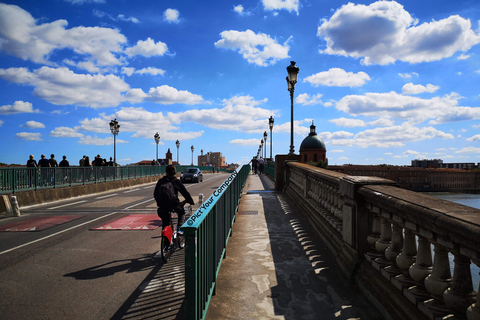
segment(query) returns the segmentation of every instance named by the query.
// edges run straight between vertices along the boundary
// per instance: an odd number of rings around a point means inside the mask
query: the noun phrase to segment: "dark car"
[[[183,182],[202,182],[203,180],[203,175],[201,171],[197,168],[188,168],[181,174],[180,179]]]

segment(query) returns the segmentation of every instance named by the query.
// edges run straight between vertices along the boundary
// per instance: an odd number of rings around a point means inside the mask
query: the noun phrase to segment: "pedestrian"
[[[93,166],[98,167],[102,166],[102,159],[99,153],[95,158],[93,164]]]
[[[66,160],[66,156],[64,154],[63,158],[64,159],[60,162],[59,167],[69,167],[69,162],[70,161]]]
[[[91,167],[92,165],[88,156],[86,156],[84,160],[84,165],[82,166],[87,167]]]
[[[212,166],[212,174],[216,173],[215,172],[215,166]]]
[[[253,157],[251,161],[252,165],[252,168],[253,174],[257,174],[257,171],[258,161],[256,157]]]
[[[31,156],[30,154],[29,159],[27,162],[27,167],[36,167],[38,166],[36,160],[34,160],[34,156],[32,154]]]
[[[258,168],[260,176],[262,173],[263,175],[264,165],[264,160],[261,156],[258,161]]]
[[[173,165],[168,165],[166,168],[166,174],[158,180],[154,192],[154,197],[157,203],[157,213],[162,221],[162,231],[165,227],[170,225],[171,215],[171,211],[176,211],[178,219],[177,222],[177,230],[182,225],[185,212],[184,208],[180,206],[181,203],[178,198],[178,192],[180,192],[184,198],[186,203],[193,205],[195,204],[190,194],[181,181],[175,176],[176,170]],[[163,190],[169,189],[161,187],[169,183],[172,185],[174,194],[173,199],[167,200],[170,202],[166,204]]]
[[[43,155],[42,153],[41,158],[38,163],[38,166],[41,167],[51,167],[50,162],[46,159],[44,153]]]
[[[79,160],[79,165],[80,167],[84,167],[84,164],[86,156],[84,155],[82,156],[84,157]]]
[[[107,164],[109,166],[114,166],[114,163],[112,157],[110,157],[110,159]]]
[[[58,167],[58,164],[54,154],[51,154],[51,156],[49,160],[50,166],[51,167]]]

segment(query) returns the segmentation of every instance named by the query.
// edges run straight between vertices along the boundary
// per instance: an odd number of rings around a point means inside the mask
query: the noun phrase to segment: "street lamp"
[[[297,82],[297,80],[299,69],[295,64],[295,61],[291,61],[291,64],[286,68],[288,73],[288,75],[286,79],[287,80],[288,88],[289,93],[290,91],[291,107],[291,141],[289,154],[295,154],[294,151],[294,127],[293,104],[293,100],[295,85]]]
[[[262,138],[261,143],[259,147],[259,152],[261,158],[263,155],[263,149],[264,141]]]
[[[156,161],[158,165],[158,145],[160,141],[160,136],[158,132],[154,135],[154,139],[156,143]]]
[[[193,157],[194,147],[192,144],[191,148],[192,154],[192,161],[191,165],[193,166],[194,162],[193,164]]]
[[[267,133],[265,130],[263,137],[264,135],[264,139],[263,139],[265,143],[264,152],[264,159],[266,159],[267,151],[266,153],[267,145]]]
[[[177,165],[179,165],[179,148],[180,144],[179,140],[176,141],[177,153]]]
[[[111,120],[111,122],[109,124],[112,135],[113,133],[114,139],[114,165],[116,165],[116,136],[118,135],[120,126],[117,121],[116,118],[113,120]]]
[[[270,136],[270,160],[273,160],[272,155],[272,133],[274,122],[274,118],[271,116],[269,119]]]

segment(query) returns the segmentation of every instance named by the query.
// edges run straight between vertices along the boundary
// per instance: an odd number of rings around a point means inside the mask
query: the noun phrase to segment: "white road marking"
[[[70,203],[54,207],[48,208],[50,210],[57,209],[59,208],[73,205],[86,202],[88,200],[81,200],[83,201],[73,202],[75,203]]]
[[[10,252],[15,250],[41,241],[55,236],[68,231],[75,229],[79,227],[104,218],[115,214],[119,212],[113,212],[109,214],[108,214],[83,223],[69,228],[50,235],[38,239],[10,249],[0,252],[0,255]]]
[[[96,199],[101,199],[110,197],[118,195],[119,194],[115,193],[113,194],[107,195],[95,198]]]
[[[136,188],[134,189],[129,190],[127,191],[122,192],[124,193],[128,193],[140,190],[140,188]]]

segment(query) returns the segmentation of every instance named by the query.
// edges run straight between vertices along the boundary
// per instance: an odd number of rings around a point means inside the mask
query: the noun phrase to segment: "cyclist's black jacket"
[[[175,177],[177,176],[171,175],[165,175],[165,176],[158,180],[158,181],[155,188],[156,189],[162,184],[166,182],[172,182],[172,184],[174,188],[175,194],[177,197],[178,205],[180,202],[178,199],[178,192],[180,192],[185,199],[188,204],[194,205],[194,201],[188,191],[180,180]],[[166,211],[165,213],[169,211],[167,209],[163,210],[163,208],[162,207],[158,207],[158,211]],[[155,191],[154,194],[156,193]]]

